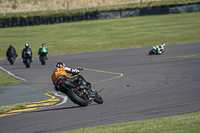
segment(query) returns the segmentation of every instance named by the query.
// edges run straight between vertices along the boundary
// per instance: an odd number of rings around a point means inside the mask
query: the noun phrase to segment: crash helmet
[[[64,68],[65,66],[65,64],[61,62],[59,62],[56,64],[56,68]]]
[[[27,43],[26,42],[25,47],[29,47],[29,44]]]
[[[40,46],[45,47],[45,44],[44,43]]]
[[[161,45],[164,47],[167,45],[163,44]]]
[[[9,47],[12,47],[14,45],[10,44]]]

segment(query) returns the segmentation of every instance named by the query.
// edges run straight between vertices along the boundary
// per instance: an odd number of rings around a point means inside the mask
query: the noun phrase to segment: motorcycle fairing
[[[157,50],[157,47],[155,46],[152,47],[154,48],[152,49]]]

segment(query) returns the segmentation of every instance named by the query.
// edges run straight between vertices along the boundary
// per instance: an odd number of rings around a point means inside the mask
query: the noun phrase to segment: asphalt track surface
[[[189,58],[165,60],[142,60],[145,59],[161,58],[188,55],[200,54],[200,42],[191,43],[168,45],[167,44],[165,53],[161,55],[147,55],[151,48],[152,47],[135,48],[105,51],[83,53],[60,55],[55,55],[49,56],[46,66],[42,66],[39,61],[38,57],[35,57],[34,61],[29,69],[26,69],[21,59],[16,59],[14,66],[10,65],[6,60],[1,60],[0,65],[4,68],[16,75],[27,80],[25,84],[37,89],[38,91],[47,92],[53,90],[52,82],[50,77],[53,69],[58,61],[64,62],[71,67],[81,67],[100,71],[83,70],[81,73],[88,81],[92,83],[94,89],[97,90],[104,100],[104,103],[100,105],[93,103],[86,107],[81,107],[73,103],[69,100],[64,104],[41,110],[22,113],[15,115],[3,117],[0,118],[0,132],[5,133],[30,133],[35,132],[46,133],[70,130],[96,126],[130,121],[134,121],[183,114],[200,111],[200,58]],[[122,73],[122,77],[115,73]],[[37,99],[37,95],[35,95],[35,99]]]

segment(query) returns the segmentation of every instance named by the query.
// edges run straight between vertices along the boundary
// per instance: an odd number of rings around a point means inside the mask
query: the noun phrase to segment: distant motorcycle
[[[24,58],[23,61],[24,59],[23,63],[25,64],[26,68],[29,68],[30,66],[32,58],[31,60],[32,56],[31,55],[31,51],[29,50],[24,54]]]
[[[16,57],[15,54],[11,53],[8,58],[8,62],[9,61],[11,65],[13,65]]]
[[[42,52],[39,57],[40,59],[41,65],[45,65],[46,63],[46,56],[47,52]]]
[[[85,80],[83,76],[78,73],[77,75],[74,75],[74,78],[66,78],[66,76],[62,75],[58,77],[55,81],[55,85],[58,89],[60,91],[68,96],[70,100],[82,107],[86,106],[94,101],[99,104],[101,104],[103,103],[103,99],[101,97],[96,91],[91,88],[91,84]],[[77,69],[80,70],[84,70],[82,69]]]
[[[153,46],[153,49],[149,51],[149,55],[157,54],[161,54],[165,51],[159,51],[159,49],[158,51],[159,47]]]

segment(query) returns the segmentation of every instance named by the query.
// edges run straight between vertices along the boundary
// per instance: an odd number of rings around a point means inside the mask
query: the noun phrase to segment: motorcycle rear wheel
[[[45,56],[42,56],[41,59],[41,64],[44,65],[45,65],[46,61],[45,63]]]
[[[14,57],[9,57],[9,61],[12,66],[14,63]]]
[[[25,65],[26,63],[26,68],[29,68],[30,66],[30,59],[28,58],[27,57],[26,61]]]
[[[81,92],[75,89],[69,89],[67,93],[68,97],[75,103],[82,107],[84,107],[88,105],[88,101],[86,97],[80,93]]]

